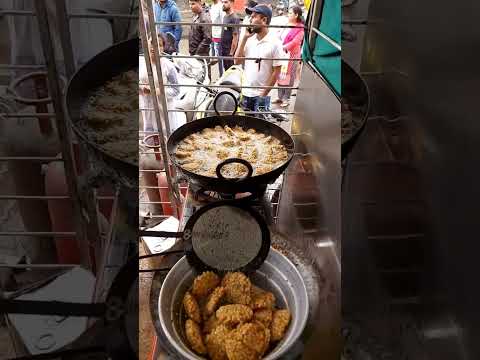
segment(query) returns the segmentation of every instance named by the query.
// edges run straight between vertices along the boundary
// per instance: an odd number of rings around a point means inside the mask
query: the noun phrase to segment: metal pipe
[[[170,204],[170,202],[160,201],[141,201],[138,203],[143,204]]]
[[[52,161],[63,161],[63,159],[62,158],[52,157],[0,157],[0,161],[43,161],[47,162]]]
[[[70,79],[76,70],[76,64],[73,51],[69,20],[69,16],[67,12],[66,0],[57,0],[56,3],[57,21],[59,29],[58,28],[60,39],[61,45],[63,50],[65,66],[67,78]]]
[[[242,111],[242,114],[249,114],[247,115],[254,114],[271,114],[288,115],[292,115],[296,113],[294,112],[276,112],[268,111],[270,112],[265,111],[259,112],[261,111]],[[216,113],[216,111],[214,110],[186,110],[172,109],[168,109],[169,112],[191,112],[195,113],[199,112],[208,113]]]
[[[45,237],[66,236],[75,237],[77,233],[73,232],[36,232],[14,231],[2,231],[4,232],[0,232],[0,236],[30,236]]]
[[[105,245],[105,250],[108,249],[112,242],[112,241],[114,234],[114,226],[117,215],[117,209],[119,200],[120,190],[121,189],[117,188],[116,191],[114,198],[114,201],[112,205],[112,213],[111,211],[109,222],[110,224],[107,236],[107,241]],[[108,264],[107,263],[107,257],[105,257],[104,260],[104,265]],[[104,255],[106,252],[108,251],[104,251]]]
[[[17,200],[21,199],[38,200],[69,200],[72,198],[69,196],[47,196],[25,195],[0,195],[0,200]],[[114,200],[114,197],[110,196],[104,196],[100,197],[97,197],[98,200]]]
[[[110,251],[113,240],[115,228],[114,227],[117,215],[118,205],[120,190],[118,187],[115,192],[114,201],[112,205],[112,211],[110,215],[109,223],[109,227],[106,239],[104,246],[101,250],[102,250],[98,268],[97,271],[97,280],[95,284],[94,292],[92,298],[93,303],[100,301],[100,297],[102,293],[102,287],[104,282],[105,274],[105,270],[108,264],[108,259],[110,255]]]
[[[312,61],[308,61],[307,63],[310,67],[312,70],[313,71],[322,79],[326,82],[326,80],[322,74],[321,74],[317,68],[313,63]]]
[[[184,253],[184,250],[173,250],[171,251],[165,251],[157,253],[144,255],[138,257],[139,260],[141,260],[149,258],[159,257],[172,254],[180,254]],[[143,236],[148,237],[148,230],[146,230],[139,236]],[[166,234],[169,235],[171,234]],[[153,235],[156,236],[158,235]]]
[[[211,85],[205,86],[207,85],[191,84],[165,84],[162,86],[167,87],[185,87],[202,88],[206,87],[213,88],[225,88],[230,89],[236,86],[228,85]],[[275,86],[241,86],[242,89],[290,89],[295,90],[300,88],[298,87],[276,86]]]
[[[156,152],[158,155],[158,151],[154,151],[152,152],[139,152],[139,154],[144,155],[149,154],[153,154],[154,156]],[[160,171],[164,172],[164,170],[150,170],[153,171]]]
[[[152,4],[148,1],[142,0],[139,8],[140,12],[140,19],[142,19],[142,24],[140,24],[140,36],[143,48],[147,50],[146,53],[145,60],[150,87],[153,93],[157,93],[153,76],[152,65],[150,61],[150,50],[147,38],[144,9],[147,8],[147,14],[149,21],[151,24],[150,30],[153,35],[157,32],[153,24],[153,15]],[[171,201],[173,212],[175,217],[178,217],[178,213],[176,205],[180,203],[180,196],[177,188],[174,186],[168,162],[168,156],[165,141],[160,141],[163,162],[169,189],[169,196]],[[161,122],[160,111],[158,100],[158,96],[155,96],[153,101],[157,123],[161,139],[165,139]],[[163,86],[163,81],[158,54],[158,45],[157,36],[151,36],[157,49],[154,49],[154,57],[156,62],[159,79]],[[165,96],[163,96],[165,122],[168,123],[168,114]]]
[[[154,57],[157,80],[159,84],[159,94],[155,91],[151,93],[156,94],[157,100],[160,96],[164,119],[164,124],[166,131],[167,138],[171,133],[170,128],[167,109],[168,108],[165,91],[164,89],[166,84],[164,82],[163,77],[162,66],[160,58],[158,48],[159,50],[158,37],[156,36],[151,36],[153,48],[153,53]],[[146,6],[148,20],[150,28],[145,30],[150,32],[150,35],[156,34],[156,28],[154,24],[154,16],[153,9],[150,3]],[[147,40],[147,50],[149,55],[151,50]],[[157,118],[157,126],[161,126],[159,120],[162,120]],[[147,56],[150,60],[151,57]]]
[[[67,11],[66,0],[60,0],[56,2],[56,6],[61,44],[64,56],[66,69],[67,78],[71,78],[76,71],[76,62],[74,57],[70,27],[69,15]],[[98,203],[96,197],[96,190],[87,188],[84,199],[89,221],[88,225],[86,229],[88,238],[94,243],[93,249],[94,247],[95,260],[92,267],[93,273],[97,273],[96,265],[100,257],[100,253],[102,246],[101,242],[102,238],[98,214],[99,214]],[[86,146],[83,142],[79,145],[81,149],[78,161],[87,169],[90,165],[88,159]]]
[[[68,200],[71,198],[68,196],[39,196],[19,195],[0,195],[0,200],[18,200],[22,199],[39,200]]]
[[[78,177],[75,165],[71,137],[71,132],[66,120],[66,114],[62,98],[61,87],[59,78],[55,75],[59,73],[55,60],[55,54],[51,38],[48,15],[45,2],[41,1],[34,1],[39,27],[39,32],[41,40],[48,71],[48,79],[51,96],[54,108],[57,115],[55,119],[63,156],[67,183],[69,192],[72,197],[73,211],[75,219],[74,223],[76,232],[65,233],[65,236],[75,236],[76,233],[82,263],[86,269],[91,269],[90,251],[85,227],[83,214],[80,203],[80,197],[77,186],[76,180]]]
[[[57,115],[54,113],[0,113],[0,117],[7,118],[53,118]]]
[[[153,24],[158,25],[171,25],[192,26],[192,25],[199,26],[203,25],[210,26],[215,26],[222,27],[226,25],[223,23],[207,23],[185,22],[167,22],[159,21],[161,22],[156,22]],[[304,26],[290,25],[264,25],[261,27],[274,28],[300,28],[307,29],[309,28]],[[253,25],[249,24],[244,24],[238,23],[240,24],[228,24],[229,27],[249,27]]]
[[[104,19],[117,19],[134,20],[138,19],[138,15],[124,14],[120,14],[106,13],[102,14],[80,13],[69,13],[68,16],[70,18],[83,18]]]
[[[213,59],[229,59],[233,60],[237,59],[250,60],[258,60],[258,58],[248,57],[223,56],[208,56],[194,55],[196,56],[188,55],[162,55],[161,53],[160,57],[173,58],[186,58],[191,59],[192,57],[196,59],[206,60]],[[300,58],[287,58],[289,59],[283,58],[263,57],[260,59],[265,60],[272,60],[293,61],[301,61],[304,59]]]
[[[0,64],[0,70],[44,70],[46,66],[44,65],[22,65],[4,64]]]
[[[150,186],[139,186],[139,189],[168,189],[168,187],[151,186]]]
[[[170,271],[171,268],[157,268],[155,269],[147,269],[139,270],[139,273],[153,272]]]
[[[45,269],[65,269],[74,268],[80,266],[77,264],[17,264],[13,265],[5,264],[0,264],[0,268],[22,269],[33,269],[31,270],[38,269],[42,270]]]
[[[309,14],[312,16],[309,16],[310,20],[308,24],[306,24],[308,29],[308,45],[309,49],[310,49],[314,48],[315,44],[314,39],[312,28],[314,27],[314,24],[319,24],[321,19],[322,10],[321,9],[323,6],[323,1],[314,1],[312,5],[309,10]]]
[[[336,42],[328,36],[322,32],[317,29],[313,27],[310,29],[315,33],[321,37],[329,43],[338,50],[341,51],[341,46]]]
[[[16,10],[11,9],[7,10],[0,10],[0,17],[3,16],[9,15],[20,16],[35,16],[36,14],[36,13],[32,11],[22,10]]]

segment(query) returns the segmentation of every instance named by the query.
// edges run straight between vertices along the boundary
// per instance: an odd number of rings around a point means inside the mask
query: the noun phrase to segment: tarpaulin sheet
[[[315,68],[324,77],[335,92],[340,96],[341,94],[341,51],[321,36],[315,34],[315,42],[313,50],[309,47],[308,38],[308,31],[305,31],[306,36],[303,47],[302,57],[304,61],[311,61]],[[341,0],[323,0],[318,28],[317,29],[340,46],[341,40]],[[314,14],[309,13],[309,17]]]

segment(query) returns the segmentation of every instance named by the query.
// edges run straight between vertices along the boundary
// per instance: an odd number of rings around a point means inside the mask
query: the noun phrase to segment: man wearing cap
[[[245,70],[246,86],[274,86],[280,73],[283,60],[270,60],[265,58],[273,58],[277,59],[284,58],[284,55],[281,42],[278,38],[270,34],[267,25],[269,25],[272,17],[272,10],[266,5],[261,4],[246,10],[251,12],[251,19],[250,23],[252,26],[247,28],[234,56],[239,57],[254,58],[258,60],[250,60],[236,59],[234,64],[245,64]],[[258,111],[259,107],[269,110],[270,105],[270,98],[268,95],[271,89],[258,88],[245,88],[243,91],[243,109],[251,111]]]
[[[245,10],[246,15],[243,20],[242,24],[247,25],[251,24],[250,23],[251,17],[252,12],[248,9],[255,7],[257,4],[258,3],[254,0],[249,0],[247,6],[247,7]],[[239,39],[242,39],[245,33],[246,29],[246,27],[241,27],[240,32]]]

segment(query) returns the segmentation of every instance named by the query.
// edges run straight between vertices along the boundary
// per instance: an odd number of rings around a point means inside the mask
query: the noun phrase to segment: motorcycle
[[[208,74],[208,63],[204,60],[193,57],[187,58],[177,58],[175,55],[183,55],[178,52],[175,36],[171,33],[167,31],[165,38],[164,51],[163,55],[173,55],[173,56],[168,58],[174,65],[177,71],[177,79],[179,84],[192,85],[208,85],[210,81]],[[170,105],[171,109],[179,111],[169,113],[172,114],[185,114],[186,120],[188,122],[193,120],[194,116],[193,110],[197,108],[199,103],[203,102],[206,94],[199,92],[199,88],[187,86],[180,86],[178,94]]]
[[[243,68],[239,65],[234,65],[227,70],[223,74],[213,85],[229,86],[220,88],[205,86],[205,85],[201,87],[199,92],[204,100],[196,101],[200,105],[195,109],[199,110],[195,114],[195,118],[201,118],[214,115],[211,111],[215,111],[213,103],[217,97],[217,110],[221,113],[232,113],[234,110],[235,102],[230,94],[236,99],[237,104],[242,104],[242,85],[246,82]],[[266,107],[259,107],[259,112],[266,112],[263,113],[252,115],[268,121],[275,122],[289,121],[286,117]],[[245,114],[241,107],[236,109],[238,114]]]
[[[195,115],[194,111],[206,98],[208,94],[201,90],[211,82],[208,76],[208,66],[206,60],[197,59],[193,57],[190,58],[173,58],[172,61],[177,69],[178,73],[178,81],[180,84],[193,85],[202,85],[202,88],[185,86],[180,86],[179,88],[180,92],[172,106],[174,110],[184,110],[187,122],[193,121]]]

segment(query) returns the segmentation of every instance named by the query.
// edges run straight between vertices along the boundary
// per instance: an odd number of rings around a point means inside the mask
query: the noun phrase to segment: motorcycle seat
[[[240,88],[239,84],[237,84],[231,81],[225,80],[219,82],[219,85],[231,86],[231,89],[239,93],[241,92],[241,88]],[[220,89],[223,90],[230,90],[230,89]]]

